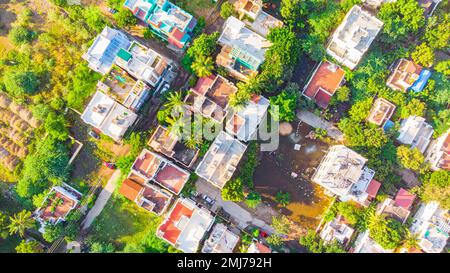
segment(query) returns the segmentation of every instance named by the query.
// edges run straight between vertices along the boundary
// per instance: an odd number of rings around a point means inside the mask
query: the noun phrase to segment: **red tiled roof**
[[[179,199],[170,214],[166,219],[164,223],[159,227],[158,231],[162,233],[162,237],[170,243],[175,244],[182,231],[176,225],[183,215],[184,216],[190,219],[195,210],[186,207]]]
[[[331,95],[325,92],[321,89],[319,89],[315,96],[316,103],[321,107],[325,109],[326,108],[327,108],[329,103],[331,99]]]
[[[332,96],[338,88],[344,78],[345,72],[343,69],[336,65],[329,62],[322,62],[312,77],[308,85],[304,91],[304,95],[312,99],[317,99],[316,94],[320,93],[319,92],[319,88],[326,90]],[[330,67],[336,68],[335,71],[331,70]]]
[[[381,185],[382,184],[374,179],[372,179],[368,186],[366,190],[366,192],[370,197],[375,198]]]
[[[142,190],[143,186],[137,183],[132,180],[127,178],[127,179],[124,180],[120,189],[119,188],[119,193],[126,197],[127,198],[132,201],[135,201],[141,190]]]
[[[173,39],[178,41],[182,41],[181,40],[185,34],[185,33],[181,31],[177,28],[176,27],[172,29],[174,30],[170,33],[170,34]]]
[[[211,75],[207,77],[203,77],[198,80],[194,88],[193,89],[195,92],[201,95],[205,95],[208,90],[212,85],[216,77],[215,75]]]
[[[258,249],[259,253],[270,253],[272,252],[270,248],[269,247],[262,244],[263,243],[256,242],[258,243],[255,243],[256,248]]]
[[[395,206],[401,207],[407,210],[409,210],[413,203],[415,198],[415,195],[412,194],[405,190],[406,189],[401,188],[398,192],[395,198],[394,203]]]
[[[189,178],[189,174],[185,172],[182,171],[171,164],[166,164],[164,167],[159,170],[154,180],[159,183],[163,186],[169,189],[174,192],[174,193],[179,194],[187,181]]]

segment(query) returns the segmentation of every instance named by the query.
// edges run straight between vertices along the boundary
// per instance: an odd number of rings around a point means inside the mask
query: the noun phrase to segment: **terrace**
[[[433,170],[437,170],[441,169],[450,171],[450,130],[449,130],[432,142],[426,152],[426,160],[431,163],[431,167]]]
[[[218,223],[214,227],[208,239],[206,240],[202,249],[202,253],[232,253],[237,244],[239,240],[239,236],[238,236],[230,231],[228,229],[224,224]]]
[[[327,61],[319,64],[303,90],[303,95],[308,98],[315,100],[318,105],[323,108],[327,108],[331,98],[344,81],[345,72],[343,69],[336,65]]]
[[[383,203],[380,204],[377,210],[377,214],[386,214],[403,223],[405,223],[407,219],[410,214],[410,210],[416,196],[412,194],[401,188],[398,192],[394,200],[390,198],[386,198]]]
[[[73,188],[66,184],[61,185],[53,187],[47,195],[40,208],[39,208],[34,212],[35,218],[41,225],[39,231],[43,233],[45,230],[45,225],[49,224],[51,225],[55,225],[62,221],[64,221],[66,217],[71,211],[77,207],[82,197],[82,194]]]
[[[447,244],[450,231],[450,218],[448,214],[448,210],[445,210],[440,207],[438,202],[430,202],[422,205],[414,216],[410,231],[419,236],[419,245],[426,253],[439,253],[443,251]]]
[[[212,76],[200,78],[195,87],[191,89],[192,92],[185,98],[185,102],[192,106],[193,110],[202,113],[204,116],[212,118],[218,122],[222,122],[226,115],[229,100],[231,95],[235,93],[238,89],[233,84],[221,76],[219,75],[210,75]]]
[[[175,73],[173,70],[172,61],[153,50],[145,47],[137,42],[133,42],[127,50],[121,49],[118,53],[116,60],[116,64],[123,68],[127,71],[134,77],[145,82],[156,89],[164,82],[171,83],[175,77]]]
[[[434,132],[433,127],[428,124],[423,117],[411,116],[406,119],[402,120],[397,140],[403,144],[410,145],[412,150],[414,147],[419,149],[421,153],[424,153],[430,142],[432,136]]]
[[[418,80],[423,68],[420,66],[409,60],[403,59],[398,60],[395,68],[389,77],[387,82],[387,86],[395,90],[401,91],[405,91],[409,88]]]
[[[181,142],[178,141],[178,137],[173,134],[166,128],[160,125],[159,125],[150,139],[148,145],[154,150],[165,155],[170,158],[172,158],[179,162],[188,168],[191,167],[197,158],[199,151],[198,149],[191,149],[187,147]]]
[[[242,143],[223,131],[221,131],[212,144],[197,168],[196,173],[201,177],[221,189],[232,176],[236,168],[246,149],[246,145]]]
[[[377,98],[374,103],[369,115],[367,119],[367,121],[375,124],[379,126],[383,126],[384,127],[386,123],[392,116],[395,110],[396,106],[383,98]]]
[[[214,216],[207,210],[203,208],[199,208],[192,200],[179,198],[163,222],[157,230],[156,235],[178,249],[186,253],[195,253],[197,250],[200,242],[206,233],[211,227],[214,221]]]
[[[366,166],[367,159],[350,149],[342,145],[335,145],[330,148],[327,154],[322,160],[312,178],[312,181],[320,185],[326,189],[331,193],[338,196],[343,201],[353,200],[365,206],[367,206],[370,202],[369,200],[375,197],[380,186],[379,182],[373,179],[375,172]]]
[[[230,111],[226,119],[226,131],[231,134],[237,136],[238,139],[245,142],[251,140],[256,136],[258,127],[265,117],[270,103],[268,99],[263,96],[259,95],[253,95],[250,100],[244,108],[236,112]]]
[[[89,64],[88,66],[92,69],[102,74],[104,74],[108,72],[116,57],[116,56],[120,49],[124,48],[128,48],[130,44],[129,40],[125,34],[118,30],[107,27],[105,27],[101,33],[95,39],[93,43],[86,53],[82,56]]]
[[[339,62],[351,69],[354,69],[370,46],[373,41],[382,27],[383,23],[378,19],[360,7],[355,5],[347,14],[342,22],[333,34],[331,41],[327,48],[327,53],[329,54]]]
[[[186,171],[178,167],[174,164],[160,156],[145,149],[141,153],[136,159],[132,167],[132,171],[137,175],[144,179],[148,182],[152,180],[175,194],[179,194],[189,178],[190,174]]]
[[[235,2],[235,7],[239,14],[239,19],[243,21],[248,27],[264,37],[270,32],[270,29],[283,26],[283,22],[279,20],[267,13],[263,11],[262,6],[262,2],[255,0],[240,0]]]
[[[228,46],[229,49],[220,53],[221,57],[218,57],[218,63],[223,64],[227,64],[226,68],[233,70],[236,62],[238,62],[248,69],[256,72],[260,65],[264,62],[266,49],[271,46],[271,43],[263,37],[246,27],[244,23],[231,15],[224,24],[224,28],[217,42],[223,46]]]
[[[81,116],[82,120],[86,123],[96,128],[106,135],[117,141],[121,140],[123,136],[130,126],[132,126],[137,118],[136,114],[115,101],[100,91],[97,91],[85,109]]]
[[[332,243],[334,240],[345,246],[349,243],[352,236],[355,230],[346,224],[342,216],[339,216],[331,221],[326,223],[322,229],[320,233],[320,237],[327,243]]]

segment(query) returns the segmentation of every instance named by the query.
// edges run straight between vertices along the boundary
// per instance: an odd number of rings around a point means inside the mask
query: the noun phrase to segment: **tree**
[[[424,116],[426,107],[425,103],[417,99],[413,98],[406,105],[401,107],[401,112],[400,117],[403,119],[407,118],[411,116]]]
[[[261,202],[261,196],[258,192],[254,191],[248,194],[245,201],[248,207],[252,208],[256,208]]]
[[[408,249],[418,248],[419,238],[418,239],[418,234],[411,233],[408,229],[405,229],[405,234],[403,242],[404,247]]]
[[[379,215],[374,212],[370,217],[368,221],[368,227],[370,234],[371,238],[376,242],[382,247],[386,249],[394,249],[400,246],[403,240],[405,232],[403,227],[401,223],[395,219],[387,218],[383,215]]]
[[[92,29],[97,32],[100,32],[104,27],[106,23],[99,7],[94,5],[90,5],[85,8],[83,14],[84,17],[87,25]]]
[[[290,84],[289,86],[278,95],[270,98],[270,104],[271,106],[269,110],[271,115],[274,120],[279,121],[287,121],[289,122],[295,120],[295,111],[297,107],[298,96],[299,92],[298,85],[294,84]],[[276,108],[273,106],[277,106]],[[277,109],[277,111],[274,110]]]
[[[10,217],[10,223],[8,226],[9,231],[10,235],[19,234],[20,237],[24,237],[25,233],[26,230],[34,227],[35,225],[35,221],[31,216],[31,212],[24,210],[20,212],[13,215],[15,216]]]
[[[8,35],[9,38],[12,42],[14,44],[17,46],[27,43],[30,43],[36,36],[35,32],[23,26],[16,26],[11,29]]]
[[[100,78],[100,74],[94,72],[85,64],[82,63],[77,65],[73,71],[73,75],[69,81],[67,85],[67,89],[66,98],[68,106],[79,110],[83,109],[84,105],[84,101],[95,91],[96,84]]]
[[[367,117],[373,104],[373,98],[367,98],[367,99],[359,101],[355,103],[354,103],[349,112],[350,118],[355,121],[361,122],[365,120]]]
[[[192,71],[191,64],[198,58],[202,56],[205,58],[212,56],[216,50],[217,46],[217,41],[219,37],[219,32],[215,32],[210,35],[203,33],[193,41],[192,45],[188,48],[185,55],[182,60],[183,67],[188,71]]]
[[[289,219],[284,215],[281,215],[277,217],[273,216],[272,219],[272,226],[277,234],[288,234],[290,231],[291,223]]]
[[[44,252],[42,247],[41,247],[37,241],[28,241],[22,240],[20,243],[15,249],[17,253],[42,253]]]
[[[427,202],[434,201],[438,201],[442,207],[446,209],[450,209],[450,172],[443,170],[439,170],[425,176],[422,184],[421,193],[421,197],[423,201]]]
[[[397,154],[400,165],[406,168],[423,173],[427,168],[425,164],[425,159],[423,155],[417,147],[411,149],[408,147],[404,145],[397,147]]]
[[[107,243],[95,242],[90,245],[90,253],[114,253],[115,251],[115,250],[114,246],[110,243]]]
[[[434,69],[438,72],[439,72],[448,77],[450,76],[450,60],[445,60],[440,62],[439,62],[435,65]]]
[[[224,19],[226,19],[231,16],[235,16],[236,14],[236,12],[233,5],[229,2],[226,2],[222,4],[220,12],[220,16]]]
[[[304,27],[304,23],[307,12],[307,5],[305,1],[299,0],[282,0],[280,9],[280,13],[284,20],[283,21],[287,23],[289,27],[293,29],[298,30]]]
[[[123,28],[136,25],[137,24],[137,20],[136,18],[131,11],[123,7],[121,8],[120,8],[118,12],[114,14],[114,19],[115,19],[118,26],[118,27]]]
[[[211,57],[200,56],[195,59],[191,66],[192,69],[198,77],[206,77],[211,75],[214,68],[214,63]]]
[[[14,97],[21,97],[24,95],[32,95],[36,93],[38,89],[39,85],[39,81],[37,75],[32,71],[8,70],[4,75],[4,83],[6,91]]]
[[[351,91],[350,91],[349,87],[345,86],[341,86],[336,92],[336,94],[332,97],[332,101],[334,97],[335,98],[337,102],[346,102],[350,100]]]
[[[70,170],[67,168],[69,159],[67,147],[63,143],[51,138],[47,138],[40,141],[37,145],[36,151],[33,155],[28,155],[23,164],[22,176],[19,180],[16,186],[17,193],[20,197],[29,198],[36,194],[40,193],[50,186],[51,183],[59,183],[66,180]]]
[[[67,126],[67,123],[63,115],[58,115],[54,112],[53,111],[48,114],[48,115],[45,121],[44,126],[46,132],[53,138],[57,140],[64,141],[68,138],[69,134]]]
[[[424,36],[425,40],[430,47],[434,49],[444,49],[449,47],[450,32],[448,30],[450,27],[450,14],[446,13],[442,16],[434,15],[428,18],[427,22],[426,29]]]
[[[8,233],[8,219],[6,215],[2,212],[0,210],[0,239],[5,239],[7,238],[9,234]]]
[[[299,243],[303,246],[311,253],[345,253],[345,250],[335,241],[329,244],[325,244],[325,243],[313,230],[309,230],[311,231],[308,231],[307,235],[300,237]]]
[[[283,243],[283,241],[281,237],[277,234],[273,234],[269,236],[268,236],[266,240],[269,245],[273,247],[281,246]]]
[[[222,191],[222,198],[226,201],[231,201],[236,202],[243,201],[245,197],[244,197],[242,180],[239,178],[238,178],[230,180],[223,188]]]
[[[62,223],[59,223],[55,225],[49,224],[45,226],[45,230],[43,234],[43,237],[46,241],[50,243],[61,237],[64,233],[64,228]]]
[[[433,65],[435,56],[434,55],[434,51],[425,43],[421,43],[423,44],[418,45],[415,50],[411,55],[412,58],[415,63],[422,65],[426,67],[430,67]]]
[[[394,44],[404,40],[411,35],[417,34],[419,29],[424,25],[425,21],[422,8],[419,6],[417,1],[413,0],[399,0],[394,2],[386,3],[382,5],[378,14],[378,18],[384,23],[382,31],[382,40],[390,44]]]
[[[290,202],[291,199],[290,194],[291,193],[286,192],[278,191],[275,198],[278,203],[283,207],[287,206]]]

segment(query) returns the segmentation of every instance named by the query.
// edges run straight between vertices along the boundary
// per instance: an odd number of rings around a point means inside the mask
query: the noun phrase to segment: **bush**
[[[23,44],[30,43],[36,36],[35,32],[25,27],[21,26],[17,26],[12,28],[9,33],[8,36],[12,43],[18,46]]]
[[[286,192],[278,191],[275,198],[278,203],[283,207],[287,206],[290,203],[291,197],[289,192]]]
[[[6,91],[14,97],[18,98],[26,95],[34,95],[38,91],[39,83],[38,77],[35,72],[31,71],[25,71],[9,70],[4,75],[4,83]]]
[[[60,224],[52,225],[50,224],[45,226],[45,231],[43,234],[43,238],[48,242],[53,242],[57,239],[61,237],[64,233],[64,228],[61,222]]]
[[[256,208],[261,202],[261,195],[257,192],[250,192],[247,196],[245,201],[248,207],[252,208]]]
[[[429,47],[426,43],[421,43],[423,44],[418,45],[415,50],[411,55],[412,58],[415,63],[422,65],[426,67],[430,67],[432,66],[434,62],[434,58],[435,58],[433,49]]]
[[[330,244],[325,244],[324,242],[314,231],[310,230],[311,231],[308,231],[307,235],[300,237],[299,243],[306,248],[307,248],[308,252],[313,253],[345,253],[345,250],[336,242],[334,242]]]
[[[222,4],[220,12],[220,16],[224,19],[226,19],[231,16],[235,16],[236,15],[236,11],[234,10],[234,6],[230,2],[226,2]]]
[[[120,8],[118,12],[113,15],[114,19],[115,19],[118,26],[118,27],[123,28],[136,25],[137,24],[137,20],[136,18],[131,11],[127,9],[122,7],[123,8]]]
[[[226,184],[222,190],[222,198],[226,201],[231,201],[236,202],[243,201],[244,199],[243,186],[242,181],[240,178],[236,178],[231,180]]]

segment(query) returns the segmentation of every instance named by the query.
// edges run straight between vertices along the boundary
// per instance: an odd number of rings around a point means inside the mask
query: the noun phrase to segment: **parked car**
[[[203,200],[208,204],[211,206],[214,204],[215,200],[214,200],[208,196],[207,195],[203,195]]]
[[[109,168],[110,169],[116,169],[116,167],[115,163],[109,162],[103,162],[103,165]]]
[[[88,133],[88,135],[96,139],[100,139],[100,137],[97,133],[92,130],[91,129]]]
[[[112,14],[118,13],[117,12],[117,10],[113,8],[107,7],[107,11]]]

